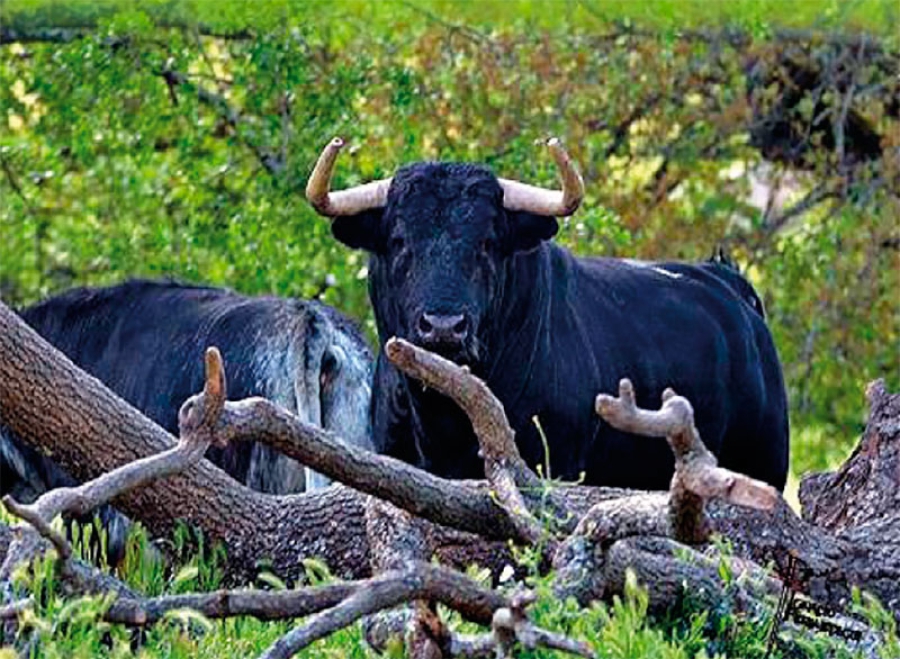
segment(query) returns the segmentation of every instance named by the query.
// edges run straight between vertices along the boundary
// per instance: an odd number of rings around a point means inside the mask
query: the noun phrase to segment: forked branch
[[[633,385],[627,378],[620,381],[618,398],[603,394],[597,396],[595,405],[597,413],[617,429],[640,435],[666,438],[675,455],[675,471],[670,490],[669,515],[674,539],[691,544],[705,542],[709,535],[709,526],[705,516],[705,501],[714,498],[720,498],[734,504],[760,510],[773,510],[780,498],[776,490],[767,484],[744,475],[719,467],[715,458],[702,442],[694,422],[693,409],[689,401],[668,388],[663,392],[661,410],[651,411],[639,408],[636,403]]]
[[[260,659],[287,659],[315,641],[352,624],[364,616],[416,600],[434,600],[459,612],[464,618],[483,624],[489,624],[496,610],[508,605],[506,598],[494,591],[483,587],[464,575],[449,569],[416,561],[403,571],[390,571],[369,580],[366,585],[338,605],[311,618],[281,638],[263,653]]]

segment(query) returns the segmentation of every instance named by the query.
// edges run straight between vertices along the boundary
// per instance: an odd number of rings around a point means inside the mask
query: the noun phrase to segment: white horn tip
[[[334,147],[339,149],[345,146],[345,142],[340,136],[336,136],[330,141],[330,146]]]
[[[562,145],[558,137],[550,137],[546,142],[546,146],[550,147],[554,147]]]

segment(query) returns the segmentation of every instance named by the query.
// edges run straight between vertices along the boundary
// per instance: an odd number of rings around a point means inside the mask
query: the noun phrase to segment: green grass
[[[764,658],[775,602],[751,615],[737,613],[728,597],[713,610],[694,604],[688,595],[680,606],[663,617],[650,616],[647,592],[630,574],[623,597],[581,608],[572,600],[560,601],[552,591],[552,575],[537,574],[537,552],[518,551],[517,559],[529,575],[525,584],[538,595],[530,613],[536,624],[590,643],[601,657],[611,659],[639,659]],[[141,636],[128,629],[103,622],[102,616],[111,599],[107,596],[62,597],[55,569],[55,559],[51,556],[16,574],[16,587],[33,593],[37,605],[18,619],[27,636],[35,639],[30,658],[111,658],[234,659],[256,656],[299,621],[264,623],[248,617],[215,622],[189,610],[172,611],[164,620]],[[204,546],[198,536],[181,529],[171,541],[178,563],[167,568],[150,551],[146,533],[137,525],[129,538],[129,558],[116,574],[131,586],[150,595],[212,590],[222,586],[221,550]],[[364,659],[378,656],[365,645],[360,625],[355,625],[316,643],[298,656]],[[883,636],[882,657],[895,657],[899,647],[896,626],[891,614],[869,599],[857,596],[856,607]],[[860,655],[841,643],[823,636],[801,633],[791,637],[804,656],[852,659]],[[483,632],[484,628],[462,621],[457,614],[442,609],[442,615],[456,631],[467,633]],[[523,652],[517,656],[535,659],[564,656],[549,650]],[[81,528],[74,547],[83,554],[91,531]],[[471,570],[470,575],[486,584],[490,580],[487,572]],[[264,579],[267,588],[285,587],[275,578]],[[725,583],[735,583],[724,564],[721,573]],[[12,659],[12,648],[0,649],[0,659]],[[396,646],[387,653],[389,657],[402,656]],[[319,570],[310,576],[313,583],[322,578]],[[519,586],[507,583],[508,590]],[[0,521],[10,521],[1,514]]]

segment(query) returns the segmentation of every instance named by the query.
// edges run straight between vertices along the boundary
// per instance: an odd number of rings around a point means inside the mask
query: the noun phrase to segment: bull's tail
[[[318,395],[312,404],[317,405],[322,427],[332,432],[348,444],[373,451],[369,411],[371,398],[372,356],[364,340],[355,327],[350,327],[345,320],[331,313],[326,307],[322,307],[320,321],[322,326],[318,334],[319,341],[308,340],[307,350],[319,368],[308,370],[308,377],[315,380],[316,387],[308,387]],[[307,469],[307,488],[323,487],[329,483],[328,478]]]

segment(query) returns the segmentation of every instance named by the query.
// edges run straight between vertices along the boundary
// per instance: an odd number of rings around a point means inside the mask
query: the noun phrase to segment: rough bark
[[[54,545],[61,560],[56,564],[64,592],[116,592],[118,596],[105,616],[108,621],[140,626],[158,621],[171,607],[188,605],[217,617],[244,615],[282,619],[314,613],[313,617],[277,641],[264,653],[263,657],[288,657],[317,640],[369,614],[415,599],[444,603],[473,621],[497,620],[499,614],[516,607],[500,595],[449,569],[423,563],[432,553],[425,522],[382,501],[368,497],[366,510],[367,530],[372,542],[374,566],[386,571],[366,581],[278,593],[225,591],[219,593],[145,599],[96,570],[71,559],[71,549],[66,539],[48,525],[52,518],[64,511],[85,512],[152,480],[184,471],[196,463],[210,444],[223,445],[241,431],[240,422],[228,423],[232,416],[226,413],[226,389],[221,357],[215,347],[207,350],[207,381],[202,393],[189,399],[179,412],[180,437],[178,446],[146,458],[136,460],[76,487],[51,490],[29,505],[19,505],[8,496],[3,500],[8,509],[26,522],[14,539],[0,571],[0,584],[9,585],[11,571],[23,560],[32,560],[44,550],[38,534]],[[581,643],[532,627],[520,609],[516,624],[508,630],[508,643],[522,641],[534,646],[584,648]],[[415,656],[430,656],[441,651],[427,636],[420,635],[422,644]],[[25,600],[3,607],[3,617],[8,619],[30,606]]]
[[[701,498],[699,507],[691,504],[680,515],[689,519],[688,529],[704,528],[731,540],[740,571],[746,570],[740,561],[751,561],[757,566],[775,565],[780,574],[787,574],[791,555],[798,560],[795,585],[821,603],[841,608],[848,603],[853,586],[874,593],[900,620],[900,525],[896,511],[878,499],[897,492],[897,438],[900,433],[900,396],[889,396],[880,384],[870,387],[871,419],[858,455],[879,456],[879,467],[846,465],[835,478],[838,483],[845,472],[874,477],[857,483],[860,489],[844,511],[842,497],[832,498],[832,508],[819,507],[821,515],[837,506],[842,511],[840,519],[856,519],[858,524],[842,527],[839,532],[800,520],[779,495],[772,499],[770,489],[744,482],[717,467],[699,472],[681,483],[678,471],[673,479],[673,489],[667,494],[633,494],[596,504],[562,545],[553,562],[557,572],[556,591],[586,601],[622,592],[625,566],[630,566],[650,589],[652,602],[671,604],[687,582],[691,592],[717,578],[709,565],[673,557],[667,535],[692,542],[691,533],[678,532],[679,514],[673,514],[680,485]],[[659,413],[631,409],[627,385],[619,399],[598,396],[598,409],[617,408],[612,417],[625,415],[627,429],[644,434],[667,434],[678,461],[689,461],[692,452],[703,457],[703,451],[682,452],[671,433],[692,427],[693,420],[671,423],[673,397],[667,395]],[[738,593],[738,601],[747,601],[772,588],[769,583],[761,591]],[[755,505],[736,509],[734,501]],[[651,550],[639,549],[651,542]]]
[[[804,521],[828,533],[845,553],[841,554],[841,575],[851,583],[863,584],[895,612],[900,612],[900,588],[896,585],[900,571],[900,395],[887,392],[883,379],[867,386],[866,394],[870,408],[868,422],[856,449],[837,471],[806,476],[801,482],[800,495]],[[816,590],[826,590],[833,588],[827,580],[816,579]]]
[[[515,433],[508,421],[502,406],[483,381],[470,373],[469,369],[419,348],[402,339],[392,338],[386,343],[385,352],[391,361],[408,375],[412,376],[454,400],[466,413],[471,420],[485,466],[485,476],[497,501],[514,527],[517,538],[532,545],[546,545],[551,552],[556,546],[554,539],[548,536],[547,529],[533,515],[526,500],[526,494],[532,497],[542,496],[544,512],[553,514],[554,526],[564,528],[571,525],[565,504],[559,501],[553,492],[547,492],[537,476],[522,459],[515,442]]]
[[[341,485],[307,494],[278,497],[257,493],[239,484],[204,460],[180,474],[129,492],[114,502],[127,514],[142,521],[154,535],[167,535],[179,520],[199,528],[208,538],[226,545],[229,571],[235,581],[250,581],[254,565],[263,558],[283,577],[291,580],[302,575],[302,557],[320,557],[339,576],[354,578],[370,574],[365,518],[365,496]],[[50,455],[79,481],[89,480],[135,460],[170,449],[176,440],[93,378],[83,372],[28,327],[7,308],[0,303],[0,414],[3,424],[33,446]],[[397,461],[349,448],[319,429],[301,423],[261,398],[227,404],[224,415],[231,441],[247,433],[282,450],[326,475],[382,497],[422,517],[477,534],[481,539],[436,527],[430,529],[436,551],[452,556],[455,563],[469,563],[493,557],[493,546],[486,550],[483,538],[502,540],[519,537],[517,530],[482,482],[450,483]],[[564,488],[566,504],[582,512],[597,498],[615,495],[619,490]]]
[[[221,422],[221,432],[227,434],[230,441],[250,438],[270,446],[336,481],[346,484],[361,492],[377,496],[417,515],[435,522],[495,539],[518,538],[518,530],[507,514],[481,486],[472,487],[463,483],[440,478],[395,459],[345,444],[329,432],[302,422],[285,410],[265,399],[255,398],[227,403]]]
[[[351,624],[364,616],[417,599],[434,599],[459,612],[464,618],[488,625],[495,611],[507,605],[506,598],[492,590],[479,586],[463,575],[447,569],[421,563],[416,563],[403,571],[391,571],[369,580],[365,588],[359,590],[340,604],[313,617],[277,641],[261,657],[267,659],[286,659],[314,641]]]
[[[603,394],[598,395],[595,404],[597,413],[616,428],[635,434],[666,437],[675,457],[675,470],[669,490],[669,527],[666,534],[671,534],[676,540],[689,544],[699,544],[709,540],[710,530],[705,511],[706,502],[711,499],[722,499],[745,507],[766,510],[774,508],[778,500],[777,491],[767,484],[719,467],[715,458],[702,442],[694,423],[694,414],[690,402],[667,389],[663,393],[661,410],[653,412],[637,408],[632,382],[624,378],[620,383],[618,398]]]
[[[55,517],[64,513],[87,514],[116,496],[138,488],[154,480],[178,473],[202,459],[204,452],[215,440],[214,427],[224,407],[227,394],[221,355],[216,348],[208,348],[206,355],[206,385],[203,392],[185,402],[179,413],[180,439],[176,446],[160,453],[131,462],[76,487],[60,487],[43,494],[32,504],[24,505],[17,502],[10,496],[3,497],[3,504],[9,512],[26,522],[7,553],[0,568],[0,583],[8,579],[15,565],[23,560],[22,550],[28,558],[38,544],[35,538],[29,538],[26,534],[36,532],[52,544],[66,566],[73,550],[64,535],[50,526]]]
[[[883,379],[870,384],[866,392],[870,410],[868,422],[864,433],[854,451],[837,471],[804,476],[801,484],[800,495],[804,520],[822,528],[841,534],[874,521],[900,515],[900,396],[887,393]]]

